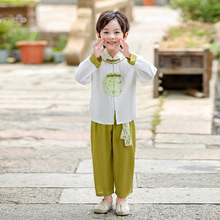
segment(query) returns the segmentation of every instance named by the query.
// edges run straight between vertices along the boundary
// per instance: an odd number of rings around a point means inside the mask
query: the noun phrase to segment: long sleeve
[[[75,77],[76,81],[82,84],[87,84],[91,82],[91,78],[93,73],[96,72],[97,68],[101,65],[101,59],[96,59],[93,54],[91,56],[86,59],[82,62],[80,64],[75,73]]]
[[[133,67],[136,73],[137,77],[137,81],[144,83],[149,81],[156,75],[157,69],[156,67],[142,57],[142,56],[131,53],[131,57],[129,61],[128,61]]]

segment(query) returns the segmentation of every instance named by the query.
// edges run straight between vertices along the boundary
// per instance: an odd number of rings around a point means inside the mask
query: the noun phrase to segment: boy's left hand
[[[124,39],[123,40],[121,37],[120,42],[121,45],[123,49],[124,50],[120,49],[119,50],[126,58],[130,59],[130,53],[128,44],[126,43]]]

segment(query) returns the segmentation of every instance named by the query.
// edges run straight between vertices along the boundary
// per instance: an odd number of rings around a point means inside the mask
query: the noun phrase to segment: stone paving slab
[[[136,186],[139,188],[188,188],[220,188],[220,174],[215,173],[213,174],[211,173],[205,174],[199,173],[201,174],[193,173],[195,174],[187,173],[180,173],[175,174],[171,173],[167,174],[168,173],[158,173],[154,174],[150,173],[136,173],[137,181],[138,185]]]
[[[178,120],[168,119],[162,120],[162,122],[158,125],[156,129],[156,133],[169,133],[173,134],[177,133],[186,134],[212,134],[212,123],[211,121],[207,121],[189,120],[182,120],[182,118]]]
[[[191,99],[186,99],[186,97],[184,101],[184,99],[179,100],[177,99],[169,99],[171,100],[166,99],[163,105],[161,113],[160,112],[161,119],[173,118],[173,120],[179,117],[184,119],[188,118],[188,120],[192,119],[193,120],[208,120],[212,119],[213,113],[213,107],[214,105],[213,100],[208,98],[204,99],[195,99],[197,98]]]
[[[69,145],[65,148],[65,142],[62,147],[62,142],[60,142],[60,145],[50,145],[46,142],[38,148],[35,146],[31,145],[23,148],[22,146],[18,147],[9,146],[5,148],[0,147],[1,152],[0,159],[2,162],[1,169],[5,169],[9,172],[22,172],[22,168],[24,168],[26,172],[27,170],[37,172],[38,169],[45,172],[50,170],[52,171],[59,170],[65,173],[65,168],[67,168],[67,172],[71,172],[74,166],[74,161],[81,159],[91,159],[91,150],[89,146],[87,147],[77,148],[73,145]],[[136,159],[146,159],[150,160],[154,159],[173,160],[194,160],[199,158],[201,160],[219,160],[219,148],[203,149],[153,149],[151,143],[142,144],[142,141],[139,142],[141,143],[137,142],[136,155],[135,154]],[[45,165],[41,167],[41,163],[38,163],[40,161]],[[6,144],[8,142],[3,142]]]
[[[45,140],[47,139],[41,140],[37,140],[33,138],[25,138],[21,139],[14,139],[4,140],[0,140],[0,148],[4,148],[5,152],[8,148],[33,148],[37,149],[44,148],[49,148],[53,149],[60,148],[64,149],[69,148],[89,148],[90,146],[90,141],[78,141],[54,140]],[[4,149],[1,149],[1,153],[3,150]],[[1,155],[0,157],[1,159]]]
[[[53,159],[79,159],[74,155],[77,154],[74,149],[75,148],[63,148],[62,150],[62,147],[56,148],[45,146],[45,148],[36,149],[34,148],[12,148],[14,147],[3,149],[5,148],[0,147],[1,152],[1,159],[12,159],[16,160],[23,159],[48,159],[46,160]],[[84,151],[88,149],[82,148],[81,148],[77,150],[81,151],[86,152]],[[11,155],[10,153],[11,151]]]
[[[149,173],[220,173],[220,161],[216,160],[217,161],[199,160],[151,160],[137,159],[136,161],[135,170],[136,172]]]
[[[117,217],[114,210],[110,211],[109,213],[104,215],[100,214],[96,214],[93,212],[94,206],[93,204],[50,204],[22,204],[18,205],[8,204],[0,204],[0,213],[1,217],[5,220],[47,220],[51,219],[62,220],[80,220],[103,219],[115,220],[119,219],[140,220],[146,219],[151,220],[205,220],[219,220],[220,212],[220,205],[202,204],[198,204],[194,205],[190,204],[177,205],[159,204],[130,204],[131,212],[130,216],[121,217]]]
[[[29,187],[56,188],[76,187],[81,188],[89,187],[94,188],[94,181],[93,174],[75,174],[53,173],[45,173],[47,174],[41,173],[7,173],[5,174],[0,174],[0,188],[15,187],[23,187],[21,188]],[[137,186],[136,178],[134,178],[133,183],[134,188],[138,187]]]
[[[186,134],[167,134],[157,133],[155,139],[155,143],[162,143],[181,144],[200,144],[215,145],[219,145],[220,143],[220,135],[212,135]],[[220,156],[220,151],[219,154]]]
[[[69,121],[69,123],[63,122],[58,122],[55,120],[52,122],[48,121],[47,123],[45,120],[45,122],[40,119],[35,121],[30,121],[26,123],[22,122],[14,121],[10,121],[10,122],[5,120],[1,121],[0,130],[52,130],[56,131],[56,130],[73,132],[80,131],[86,131],[90,130],[90,124],[88,123],[74,123],[74,121]]]
[[[0,204],[47,204],[51,204],[58,203],[62,192],[62,188],[0,188]],[[0,205],[0,209],[1,209],[1,205]]]
[[[60,159],[27,159],[23,158],[25,159],[13,159],[9,160],[9,159],[0,160],[0,172],[3,173],[60,173],[73,173],[77,167],[78,163],[78,162],[75,158],[69,159],[70,158],[64,159],[66,158]]]
[[[70,131],[54,130],[56,131],[48,130],[44,130],[46,131],[40,130],[8,130],[4,131],[0,131],[0,140],[3,139],[17,139],[30,138],[41,139],[56,140],[61,141],[59,140],[68,141],[90,141],[90,131],[83,130],[81,131]],[[136,139],[146,140],[147,139],[152,138],[153,134],[151,131],[147,130],[136,130]]]
[[[72,174],[54,173],[50,174],[50,173],[45,174],[43,173],[7,173],[5,174],[0,174],[0,188],[9,187],[24,187],[22,188],[31,187],[40,187],[44,188],[48,187],[53,188],[57,188],[62,187],[60,188],[71,187],[94,187],[93,175],[91,174],[82,174],[84,175],[76,174]]]
[[[206,145],[204,144],[175,144],[169,143],[171,144],[157,144],[153,145],[156,147],[154,148],[165,149],[205,149],[206,147]]]
[[[0,139],[12,139],[31,138],[40,139],[59,140],[78,141],[82,140],[83,141],[89,141],[90,139],[89,135],[89,131],[74,132],[60,131],[52,131],[34,130],[30,130],[32,131],[27,130],[19,131],[21,130],[16,130],[14,131],[0,131]]]
[[[220,161],[196,160],[152,160],[140,159],[136,159],[135,162],[135,172],[142,173],[220,173]],[[85,159],[80,162],[76,171],[76,173],[92,173],[92,161],[89,159]]]
[[[151,149],[141,148],[141,145],[137,145],[136,152],[136,156],[134,156],[138,159],[161,160],[207,160],[219,160],[220,158],[220,154],[219,150],[220,146],[218,147],[213,148],[209,149],[171,149]]]
[[[152,203],[169,204],[188,204],[186,203],[193,204],[220,204],[220,188],[152,188],[135,188],[132,194],[128,198],[128,203],[147,203],[154,204]],[[64,189],[61,196],[60,203],[96,203],[98,198],[94,196],[94,189],[90,188],[82,188],[78,189]],[[86,195],[85,198],[81,195]]]

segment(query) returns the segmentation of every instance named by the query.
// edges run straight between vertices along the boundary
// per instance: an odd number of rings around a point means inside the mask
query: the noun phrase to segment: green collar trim
[[[105,60],[103,59],[104,62],[112,64],[116,64],[124,60],[125,58],[125,57],[121,60],[120,58],[116,59],[108,59],[108,58]]]

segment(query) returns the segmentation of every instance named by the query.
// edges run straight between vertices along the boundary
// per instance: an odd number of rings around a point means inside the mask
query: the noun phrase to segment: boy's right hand
[[[97,58],[99,58],[104,50],[106,48],[103,47],[104,39],[99,38],[97,42],[94,44],[93,49],[93,55]]]

